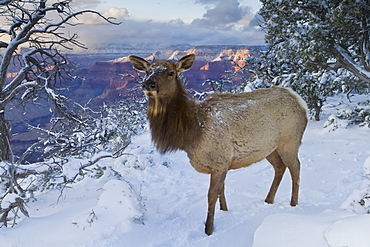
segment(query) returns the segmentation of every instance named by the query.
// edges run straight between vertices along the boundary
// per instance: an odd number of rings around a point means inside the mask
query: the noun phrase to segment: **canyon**
[[[239,84],[249,77],[249,73],[235,73],[246,65],[245,58],[249,56],[258,56],[265,47],[261,46],[197,46],[181,45],[173,46],[152,52],[144,46],[129,46],[119,47],[112,45],[108,45],[92,49],[91,53],[74,53],[68,54],[69,59],[76,65],[76,78],[65,82],[67,88],[71,88],[65,92],[65,96],[82,105],[89,103],[89,107],[97,109],[104,104],[108,105],[113,104],[121,100],[142,96],[140,83],[144,75],[135,71],[128,60],[128,56],[132,54],[142,57],[149,61],[162,59],[177,60],[188,54],[196,54],[196,59],[191,69],[183,73],[187,89],[200,92],[213,91],[209,81],[229,80],[234,84]],[[28,147],[37,140],[40,135],[36,130],[29,130],[29,125],[43,127],[48,124],[51,116],[50,109],[46,101],[38,105],[28,104],[25,107],[26,112],[15,104],[9,105],[6,116],[12,128],[11,146],[15,155],[20,155]],[[9,77],[14,76],[18,68],[13,68]],[[233,78],[229,78],[227,74],[234,74]]]
[[[225,77],[225,71],[234,72],[239,70],[246,65],[244,59],[249,56],[258,54],[262,48],[260,47],[234,46],[196,46],[186,50],[181,50],[167,49],[156,51],[150,55],[140,52],[138,54],[133,50],[123,56],[106,61],[96,61],[88,68],[81,68],[79,75],[82,79],[81,85],[73,94],[72,98],[76,98],[82,102],[92,99],[99,104],[103,102],[110,102],[125,98],[130,97],[134,89],[138,87],[140,82],[139,75],[132,67],[128,59],[128,55],[134,54],[142,57],[149,61],[164,59],[174,60],[175,61],[188,54],[196,54],[196,59],[192,67],[189,71],[184,72],[184,77],[186,80],[186,88],[194,90],[211,90],[203,83],[207,80],[219,80]],[[249,75],[243,74],[244,78],[239,76],[235,79],[234,83],[239,83]]]

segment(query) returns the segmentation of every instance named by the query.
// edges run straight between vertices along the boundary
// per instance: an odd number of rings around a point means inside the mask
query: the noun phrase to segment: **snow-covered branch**
[[[340,58],[340,62],[343,63],[344,67],[351,72],[357,76],[361,79],[365,81],[370,82],[370,71],[368,71],[362,66],[355,62],[350,53],[338,44],[336,43],[334,46],[336,50],[341,57]]]
[[[12,20],[12,24],[9,25],[9,30],[2,28],[0,32],[8,35],[11,40],[10,43],[0,42],[0,48],[6,48],[0,67],[0,88],[4,86],[7,71],[11,58],[15,53],[18,47],[22,44],[30,42],[33,47],[55,47],[59,46],[68,49],[72,49],[73,47],[86,48],[84,45],[77,40],[78,36],[74,34],[68,38],[65,34],[57,31],[66,24],[74,26],[70,21],[70,20],[86,13],[97,15],[109,23],[117,25],[121,23],[112,22],[112,18],[103,16],[103,15],[96,11],[90,10],[84,10],[76,12],[73,12],[70,6],[71,1],[67,0],[53,3],[50,7],[46,7],[46,0],[36,1],[33,9],[26,8],[22,1],[2,1],[7,7],[6,12],[3,12]],[[48,12],[53,13],[57,13],[61,19],[60,21],[53,22],[45,17]],[[6,7],[2,7],[5,11]]]
[[[49,52],[42,49],[36,49],[25,53],[22,55],[24,64],[24,66],[17,74],[12,80],[12,81],[5,86],[2,91],[4,98],[0,101],[0,105],[4,107],[7,104],[16,97],[18,93],[26,89],[31,88],[40,87],[40,84],[36,81],[43,78],[38,76],[32,80],[26,77],[31,70],[34,74],[36,72],[31,69],[34,67],[38,69],[42,73],[49,74],[48,70],[41,64],[45,64],[45,60],[38,60],[32,56],[36,54],[45,55],[53,60],[54,55]],[[58,64],[60,61],[54,60],[52,66]]]
[[[108,22],[108,23],[116,25],[118,25],[122,22],[117,23],[110,20],[115,18],[106,17],[100,13],[96,11],[90,10],[85,10],[70,14],[59,22],[47,25],[44,29],[45,32],[50,31],[48,30],[53,29],[53,31],[55,31],[65,24],[67,23],[70,25],[74,25],[68,22],[73,18],[77,18],[77,16],[89,13],[97,15],[101,18]],[[47,9],[44,11],[58,10],[54,8],[49,8],[51,9]]]
[[[22,83],[22,84],[18,86],[8,94],[5,98],[0,101],[0,107],[4,108],[7,104],[15,98],[18,93],[26,89],[33,87],[40,87],[36,81],[30,81],[32,82],[28,82]]]

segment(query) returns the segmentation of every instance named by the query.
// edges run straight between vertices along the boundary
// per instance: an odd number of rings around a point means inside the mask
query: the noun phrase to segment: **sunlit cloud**
[[[119,20],[128,16],[128,12],[126,8],[119,8],[113,7],[108,10],[108,11],[104,13],[104,16],[116,18],[118,20]]]

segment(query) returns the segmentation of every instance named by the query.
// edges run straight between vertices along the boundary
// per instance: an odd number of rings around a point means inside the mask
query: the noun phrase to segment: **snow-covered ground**
[[[101,176],[87,176],[62,192],[55,190],[36,195],[37,200],[27,204],[30,217],[25,219],[16,228],[0,228],[0,246],[38,247],[49,246],[107,246],[111,247],[122,246],[128,247],[145,246],[226,246],[283,247],[370,246],[370,214],[355,214],[350,210],[356,207],[351,199],[361,193],[361,188],[367,179],[364,175],[364,165],[370,168],[370,160],[365,161],[370,155],[370,128],[357,126],[341,127],[332,132],[330,128],[323,128],[324,122],[339,102],[346,102],[344,97],[330,100],[324,112],[323,121],[309,123],[300,151],[300,159],[302,164],[299,206],[289,207],[291,189],[289,173],[286,173],[273,205],[264,204],[264,200],[273,178],[273,170],[267,161],[262,161],[249,167],[229,172],[226,181],[226,195],[229,211],[216,211],[214,233],[208,237],[204,232],[207,204],[206,198],[209,181],[208,175],[197,173],[190,165],[185,153],[179,152],[161,156],[153,149],[148,132],[134,138],[132,143],[126,152],[130,154],[116,159],[102,159],[99,163],[100,171],[105,173]],[[73,174],[73,170],[86,161],[73,160],[66,168],[66,174]]]

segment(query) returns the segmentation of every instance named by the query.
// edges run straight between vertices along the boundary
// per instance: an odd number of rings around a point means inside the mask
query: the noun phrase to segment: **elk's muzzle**
[[[147,80],[148,81],[144,81],[142,85],[142,88],[144,92],[147,96],[157,96],[157,91],[155,82]]]
[[[150,91],[152,91],[156,86],[154,82],[152,81],[145,81],[142,86],[143,90]]]

